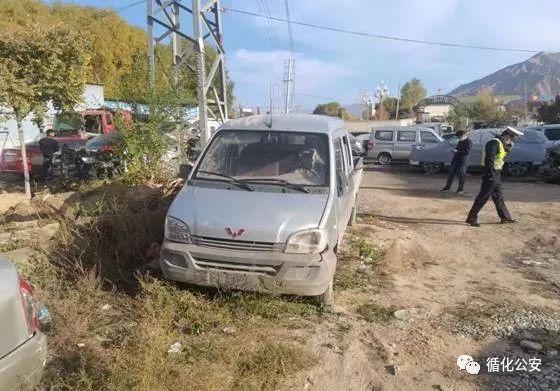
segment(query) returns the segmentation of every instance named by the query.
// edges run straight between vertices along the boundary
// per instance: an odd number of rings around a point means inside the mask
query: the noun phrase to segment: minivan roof
[[[304,114],[275,114],[267,115],[257,115],[231,120],[224,124],[221,129],[281,131],[290,131],[313,132],[331,134],[337,132],[344,131],[344,122],[338,118],[320,115]]]
[[[372,130],[375,131],[400,131],[402,130],[407,131],[412,131],[421,130],[433,132],[433,129],[427,127],[417,126],[384,126],[382,127],[377,127]]]

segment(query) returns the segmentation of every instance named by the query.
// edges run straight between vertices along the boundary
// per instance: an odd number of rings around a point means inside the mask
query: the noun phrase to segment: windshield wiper
[[[228,175],[216,172],[206,171],[202,170],[198,170],[197,174],[198,173],[212,175],[224,178],[224,179],[228,179],[228,181],[223,181],[225,182],[234,184],[241,188],[242,188],[249,191],[254,191],[254,188],[245,183],[244,183],[236,178]],[[199,179],[205,179],[203,178],[196,178]]]
[[[306,193],[311,192],[305,186],[292,183],[285,180],[280,179],[268,178],[256,178],[254,179],[248,178],[244,179],[239,179],[240,182],[249,183],[259,183],[284,186],[292,189]]]

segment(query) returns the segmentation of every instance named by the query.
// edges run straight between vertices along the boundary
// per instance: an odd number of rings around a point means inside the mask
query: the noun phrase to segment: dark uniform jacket
[[[39,147],[44,157],[52,157],[59,149],[59,145],[56,139],[55,139],[51,137],[43,137],[39,142]]]
[[[468,137],[464,140],[459,141],[455,149],[457,150],[452,160],[452,165],[456,164],[459,165],[465,165],[466,163],[472,147],[472,142]]]

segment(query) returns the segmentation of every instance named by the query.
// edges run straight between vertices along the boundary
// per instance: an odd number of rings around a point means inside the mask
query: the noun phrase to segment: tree
[[[397,103],[397,98],[392,97],[384,98],[381,104],[377,103],[375,107],[376,109],[376,118],[379,120],[395,119],[396,115]]]
[[[508,114],[495,100],[493,95],[487,91],[483,91],[476,96],[471,101],[463,102],[459,102],[451,111],[449,117],[449,121],[453,124],[456,129],[464,129],[471,123],[474,121],[484,122],[487,127],[498,127],[504,125],[509,122]]]
[[[554,102],[549,103],[545,103],[538,108],[538,120],[543,122],[547,124],[551,124],[560,122],[560,95],[556,95]]]
[[[343,119],[347,119],[348,115],[342,107],[339,102],[334,101],[323,104],[318,104],[314,110],[312,114],[324,115],[342,118]]]
[[[401,90],[401,103],[402,107],[408,111],[409,115],[413,116],[413,111],[415,106],[426,96],[427,92],[421,81],[418,79],[414,78],[404,84]]]
[[[17,124],[24,171],[26,197],[31,198],[29,175],[22,122],[30,114],[35,110],[40,118],[48,102],[52,101],[55,109],[63,109],[72,107],[82,96],[85,80],[85,67],[88,59],[83,36],[59,26],[55,26],[48,29],[29,26],[25,29],[21,28],[8,31],[0,32],[0,105],[9,108]]]

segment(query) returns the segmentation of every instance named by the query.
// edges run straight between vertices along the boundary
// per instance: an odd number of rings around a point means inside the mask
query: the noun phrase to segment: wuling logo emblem
[[[238,237],[242,236],[245,231],[244,229],[239,229],[236,231],[232,230],[231,228],[227,227],[226,229],[226,233],[231,237],[234,239],[235,239]]]

